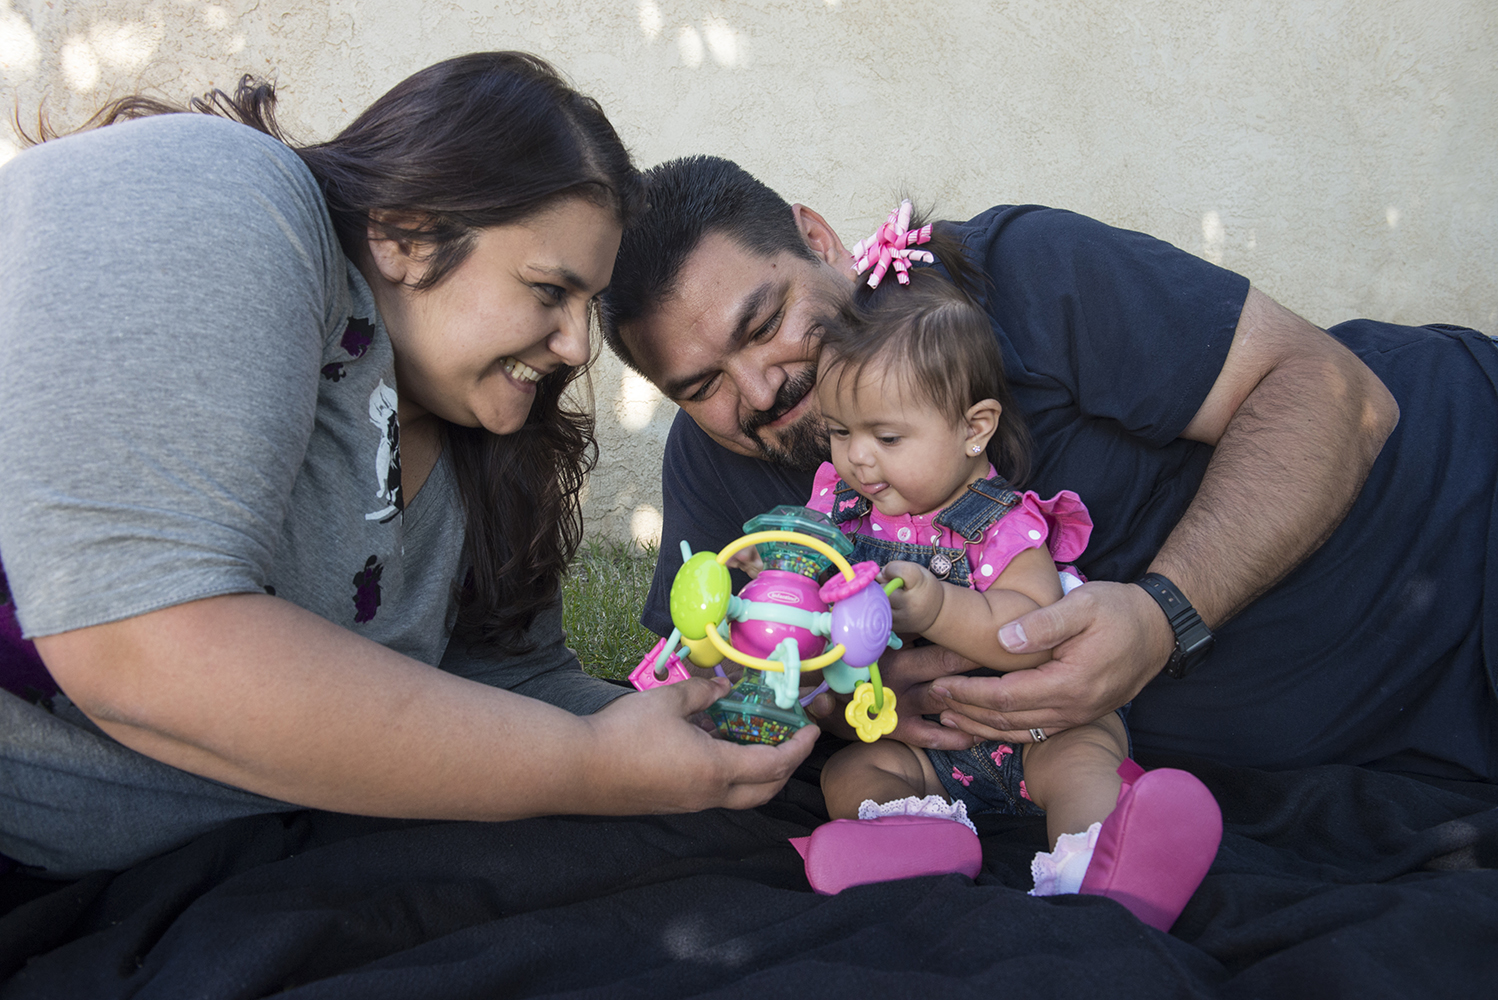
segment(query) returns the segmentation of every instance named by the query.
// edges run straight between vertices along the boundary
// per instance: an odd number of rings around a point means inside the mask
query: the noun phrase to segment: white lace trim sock
[[[1035,886],[1029,894],[1033,896],[1045,896],[1078,893],[1099,837],[1101,822],[1095,822],[1085,832],[1061,835],[1053,852],[1038,852],[1032,862],[1032,876]]]
[[[865,820],[898,815],[938,818],[952,820],[963,824],[976,835],[976,828],[968,817],[965,803],[958,801],[949,803],[937,795],[929,795],[923,798],[912,796],[879,804],[870,799],[863,800],[858,811],[858,819]]]

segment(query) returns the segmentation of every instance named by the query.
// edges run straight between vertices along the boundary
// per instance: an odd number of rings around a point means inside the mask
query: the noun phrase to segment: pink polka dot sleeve
[[[1062,491],[1050,500],[1042,500],[1033,490],[1023,493],[1021,505],[988,529],[981,547],[968,553],[974,590],[986,591],[1018,554],[1028,549],[1046,546],[1057,564],[1068,563],[1080,556],[1086,547],[1093,525],[1090,515],[1078,496],[1070,491]]]

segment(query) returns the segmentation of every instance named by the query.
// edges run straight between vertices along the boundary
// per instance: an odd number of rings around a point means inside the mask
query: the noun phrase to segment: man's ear
[[[1002,410],[1001,406],[996,400],[989,398],[980,401],[969,408],[964,416],[967,427],[967,433],[964,444],[969,454],[982,453],[997,430]]]
[[[804,238],[817,256],[825,262],[851,275],[853,262],[851,256],[834,230],[819,213],[799,203],[791,206],[793,217]]]

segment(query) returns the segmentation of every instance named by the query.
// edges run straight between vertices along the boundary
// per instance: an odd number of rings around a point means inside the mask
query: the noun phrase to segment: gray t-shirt
[[[236,123],[201,115],[170,115],[125,123],[36,146],[0,168],[0,445],[11,469],[0,514],[0,554],[24,632],[36,637],[107,622],[214,595],[266,591],[416,659],[589,713],[622,691],[582,674],[561,636],[559,610],[542,615],[532,630],[537,652],[517,658],[484,657],[458,641],[444,663],[455,613],[452,588],[462,568],[463,510],[449,464],[441,459],[414,500],[402,497],[392,347],[365,281],[341,251],[315,180],[297,156],[280,142]]]

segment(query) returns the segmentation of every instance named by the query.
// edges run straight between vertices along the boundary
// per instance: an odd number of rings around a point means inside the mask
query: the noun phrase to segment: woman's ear
[[[382,277],[391,283],[402,284],[419,280],[423,267],[416,254],[417,245],[410,241],[391,238],[382,224],[391,224],[404,228],[414,228],[413,221],[373,211],[366,232],[367,241],[371,258]]]
[[[965,412],[964,418],[967,428],[964,445],[969,455],[979,455],[983,453],[988,443],[997,430],[1003,407],[995,400],[990,398],[979,401]]]
[[[825,262],[851,274],[853,262],[851,256],[833,229],[820,214],[801,204],[793,204],[791,208],[794,220],[806,241],[816,255]]]

